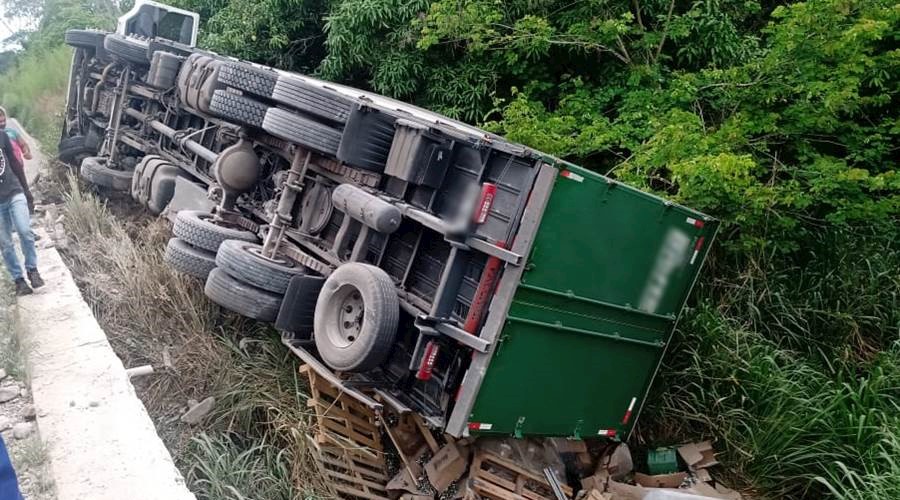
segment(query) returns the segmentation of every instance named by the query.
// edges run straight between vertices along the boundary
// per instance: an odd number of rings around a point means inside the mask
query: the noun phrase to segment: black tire
[[[212,216],[209,212],[183,210],[178,212],[173,229],[175,235],[193,246],[213,252],[217,251],[222,242],[229,240],[239,240],[253,242],[257,240],[256,235],[250,231],[218,225],[211,221]]]
[[[283,302],[274,326],[279,330],[292,333],[291,338],[307,340],[311,338],[314,327],[314,315],[317,299],[325,280],[322,276],[307,274],[293,277],[284,295]]]
[[[80,171],[81,176],[88,182],[95,185],[112,189],[118,191],[129,191],[131,184],[133,175],[133,171],[129,170],[118,170],[107,167],[107,159],[102,157],[87,157],[82,160]]]
[[[209,274],[216,266],[215,257],[215,253],[200,249],[192,246],[178,238],[171,238],[167,244],[164,256],[164,261],[173,269],[181,273],[185,274],[205,280]]]
[[[280,75],[271,96],[274,101],[287,105],[320,118],[342,125],[347,121],[351,111],[352,101],[337,93],[310,84],[297,77],[289,75]]]
[[[341,131],[304,117],[296,113],[278,108],[270,108],[266,114],[262,126],[263,130],[276,137],[304,146],[311,148],[326,154],[334,156],[337,152],[341,139]]]
[[[221,269],[216,268],[210,272],[205,284],[204,291],[207,297],[217,304],[243,316],[265,322],[271,322],[276,319],[282,300],[283,296],[262,290],[241,282],[231,277]]]
[[[80,135],[76,135],[61,140],[58,145],[58,157],[63,161],[68,163],[77,159],[81,156],[90,155],[96,153],[97,148],[88,144],[86,138]]]
[[[350,165],[369,171],[380,172],[384,170],[396,130],[395,128],[396,118],[386,113],[364,106],[354,105],[345,127],[343,137],[336,155],[338,159]]]
[[[278,74],[274,71],[257,68],[246,64],[238,63],[228,63],[223,66],[219,75],[219,81],[226,86],[267,98],[271,98],[275,86],[278,79]]]
[[[262,128],[269,107],[259,102],[249,98],[231,93],[223,90],[216,90],[210,102],[209,109],[211,113],[233,122],[258,128]]]
[[[89,49],[95,51],[99,48],[103,47],[106,32],[96,30],[84,29],[70,29],[66,31],[64,36],[66,44],[73,47]]]
[[[234,278],[238,280],[264,290],[280,294],[284,294],[291,279],[295,276],[305,274],[308,270],[298,263],[284,257],[278,256],[274,260],[262,256],[262,245],[238,240],[230,240],[222,243],[216,255],[216,262],[217,266]]]
[[[127,62],[145,66],[150,64],[147,45],[121,35],[115,34],[108,34],[104,41],[104,46],[107,51],[112,54]]]
[[[395,340],[399,319],[399,301],[393,282],[386,272],[374,266],[355,262],[341,265],[327,278],[317,300],[314,317],[314,334],[316,347],[323,360],[334,369],[340,371],[366,371],[376,368],[386,360]]]

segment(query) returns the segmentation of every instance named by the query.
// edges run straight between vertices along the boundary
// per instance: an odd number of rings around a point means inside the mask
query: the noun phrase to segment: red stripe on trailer
[[[431,378],[433,369],[440,347],[433,339],[426,344],[424,353],[418,370],[415,377],[420,380],[426,381]]]
[[[695,251],[699,251],[701,250],[705,240],[705,236],[700,236],[697,241],[695,245]]]
[[[618,432],[614,429],[602,429],[598,431],[598,435],[600,436],[611,437],[615,437],[617,433]]]
[[[481,192],[478,203],[477,209],[473,215],[473,222],[477,224],[481,224],[485,222],[490,211],[492,205],[496,196],[497,186],[493,183],[486,182],[482,184]]]
[[[636,397],[633,397],[631,400],[622,420],[622,424],[624,425],[628,423],[632,415],[633,409],[635,405],[636,401]]]
[[[497,257],[492,256],[487,259],[482,275],[475,293],[464,324],[463,330],[471,334],[475,334],[480,324],[487,305],[493,293],[495,283],[503,262]],[[501,248],[505,248],[505,244],[497,241],[496,246]]]

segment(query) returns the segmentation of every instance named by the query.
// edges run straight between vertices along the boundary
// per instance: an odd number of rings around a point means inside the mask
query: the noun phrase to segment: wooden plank
[[[427,426],[419,414],[412,414],[412,419],[416,426],[418,428],[430,449],[434,454],[438,451],[440,447],[430,430]]]

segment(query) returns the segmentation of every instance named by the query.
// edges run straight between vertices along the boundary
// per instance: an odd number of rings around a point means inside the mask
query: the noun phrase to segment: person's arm
[[[4,133],[2,134],[2,147],[6,157],[14,173],[18,179],[21,185],[29,207],[29,209],[33,214],[34,206],[33,196],[28,185],[26,176],[24,166],[15,155],[9,137]]]
[[[33,159],[33,156],[30,147],[25,139],[19,134],[16,138],[16,140],[22,152],[25,159],[29,160]]]

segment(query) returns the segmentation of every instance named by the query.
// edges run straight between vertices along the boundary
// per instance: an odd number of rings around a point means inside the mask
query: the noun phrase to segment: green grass
[[[45,152],[51,154],[55,152],[61,129],[65,102],[65,94],[71,60],[71,49],[64,45],[54,49],[37,53],[27,53],[22,56],[14,67],[0,76],[0,105],[4,106],[12,117],[19,119],[23,125],[41,144]]]
[[[757,263],[751,272],[732,280],[712,280],[700,293],[701,303],[686,314],[677,334],[677,346],[668,354],[644,437],[656,442],[702,437],[717,440],[733,479],[764,496],[778,498],[821,498],[830,495],[846,499],[899,498],[900,416],[900,315],[900,247],[875,233],[822,237],[823,252],[798,267],[772,261]]]

